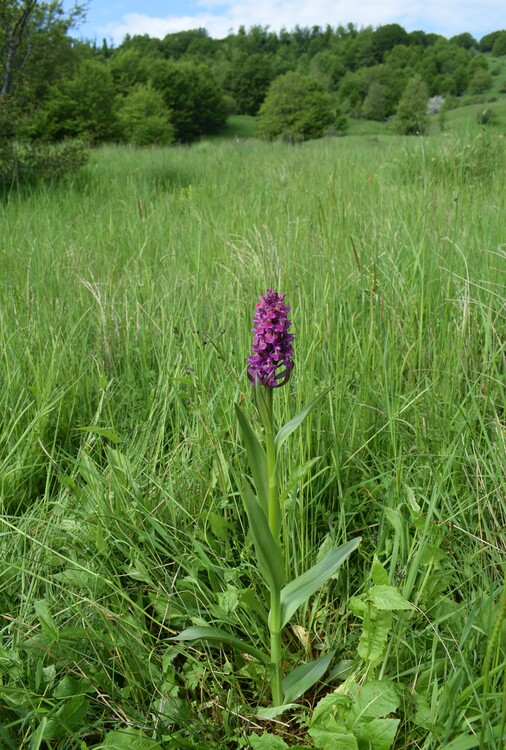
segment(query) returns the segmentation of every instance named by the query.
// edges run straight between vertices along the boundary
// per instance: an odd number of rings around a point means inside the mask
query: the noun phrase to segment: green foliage
[[[486,750],[502,750],[505,681],[504,558],[505,493],[504,286],[505,144],[499,128],[482,129],[475,121],[477,106],[448,111],[447,133],[416,139],[385,135],[313,141],[294,149],[280,143],[203,142],[186,149],[101,147],[70,183],[13,194],[2,207],[0,365],[0,534],[3,563],[0,572],[0,745],[8,750],[24,747],[74,750],[82,745],[156,743],[165,750],[249,747],[252,733],[279,747],[369,747],[370,738],[388,743],[398,721],[392,750],[478,747],[483,728]],[[268,638],[264,592],[239,495],[246,459],[231,405],[239,399],[245,414],[251,409],[249,392],[242,387],[251,323],[250,295],[272,285],[288,291],[296,322],[296,369],[278,400],[279,413],[298,413],[330,382],[334,388],[280,448],[280,470],[288,480],[282,496],[286,551],[295,578],[360,528],[364,541],[335,576],[296,612],[286,632],[284,661],[287,671],[336,651],[330,668],[302,702],[272,720],[259,714],[269,701],[265,665],[245,651],[169,640],[188,627],[216,627],[264,651]],[[357,653],[364,621],[341,605],[353,596],[368,604],[374,586],[392,586],[414,609],[376,610],[393,616],[382,661],[372,669]],[[353,712],[361,690],[379,691],[388,684],[397,697],[372,714]],[[375,553],[388,576],[369,576]],[[326,697],[330,702],[311,726],[313,707]],[[49,722],[50,732],[67,732],[54,740],[43,736]]]
[[[138,146],[143,146],[156,144],[166,145],[174,140],[174,128],[171,123],[170,114],[166,107],[162,93],[147,85],[139,85],[118,103],[118,117],[120,133],[124,140]]]
[[[84,138],[95,144],[113,138],[118,132],[113,78],[110,71],[103,63],[93,60],[86,60],[81,63],[74,76],[59,81],[51,86],[47,99],[35,119],[31,129],[32,134],[39,138],[55,141],[67,138]]]
[[[490,33],[481,38],[479,45],[480,51],[484,53],[487,52],[491,52],[494,44],[497,38],[503,33],[502,30],[497,30]]]
[[[404,45],[409,43],[409,36],[405,29],[398,24],[394,23],[392,24],[380,25],[374,32],[372,38],[372,45],[377,63],[384,62],[385,55],[398,45]]]
[[[389,581],[388,574],[377,558],[375,556],[371,571],[372,586],[361,597],[352,597],[349,604],[351,611],[362,620],[362,630],[357,650],[358,654],[372,669],[381,663],[385,656],[393,624],[393,612],[401,610],[411,610],[412,606]]]
[[[256,115],[265,97],[270,84],[274,77],[272,56],[265,54],[258,53],[250,55],[244,55],[235,60],[226,80],[226,86],[237,104],[239,113],[243,114]]]
[[[176,140],[189,142],[205,134],[214,133],[224,126],[228,114],[223,92],[216,82],[212,72],[206,65],[189,62],[174,62],[157,60],[151,71],[151,80],[154,88],[162,93],[166,107],[171,111],[171,121],[174,127]]]
[[[501,31],[497,36],[494,41],[492,51],[493,56],[498,57],[506,55],[506,31]]]
[[[468,89],[470,94],[479,94],[483,93],[491,88],[493,84],[493,76],[486,70],[478,68],[473,74],[469,82]]]
[[[117,94],[126,95],[142,85],[147,85],[150,78],[150,66],[156,58],[156,56],[149,56],[140,49],[133,47],[126,47],[122,46],[110,57],[109,68],[113,77],[115,90]]]
[[[465,32],[452,37],[451,36],[450,43],[451,43],[469,50],[476,49],[478,48],[478,42],[469,32]]]
[[[0,135],[10,138],[16,135],[26,119],[30,118],[51,82],[60,77],[60,69],[65,67],[72,55],[71,41],[67,34],[68,30],[82,19],[84,15],[83,7],[77,4],[67,13],[61,1],[47,3],[36,0],[6,0],[0,7]]]
[[[257,133],[269,139],[280,137],[290,140],[304,140],[321,137],[335,127],[342,128],[343,124],[336,112],[336,106],[332,99],[315,81],[308,77],[294,72],[290,72],[277,78],[271,85],[259,112],[257,123]]]
[[[309,727],[309,733],[313,740],[316,748],[323,750],[391,750],[395,739],[400,720],[391,716],[397,712],[400,701],[394,685],[388,681],[370,680],[360,687],[352,679],[337,691],[324,697],[316,706]]]
[[[373,81],[370,85],[362,106],[362,115],[367,119],[371,119],[380,121],[384,119],[386,114],[386,104],[384,92],[382,84],[378,81]]]
[[[399,134],[408,135],[422,135],[427,131],[428,119],[426,114],[428,98],[428,88],[421,76],[417,75],[410,79],[407,84],[399,103],[393,123],[394,130]]]
[[[88,161],[88,151],[83,143],[79,141],[66,141],[60,144],[52,145],[37,143],[29,143],[25,144],[6,142],[0,150],[0,191],[7,193],[22,186],[33,185],[39,182],[46,183],[55,183],[74,173]]]

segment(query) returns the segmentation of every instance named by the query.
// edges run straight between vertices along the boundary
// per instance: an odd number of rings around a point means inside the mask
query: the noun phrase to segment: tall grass
[[[98,748],[107,736],[127,749],[142,738],[164,748],[248,747],[265,725],[254,713],[269,689],[254,662],[223,652],[178,647],[168,639],[189,624],[222,624],[265,643],[252,554],[237,493],[245,463],[234,417],[234,400],[249,410],[250,394],[244,371],[256,294],[273,287],[287,293],[296,336],[296,372],[277,400],[284,417],[296,412],[328,385],[334,386],[324,407],[315,412],[286,446],[286,466],[301,466],[284,499],[292,570],[303,572],[328,545],[359,533],[365,538],[354,562],[294,621],[291,660],[339,643],[338,663],[326,690],[335,689],[349,673],[359,681],[371,676],[356,652],[360,624],[342,603],[366,590],[370,565],[376,554],[401,594],[417,607],[415,615],[397,614],[384,657],[373,673],[394,682],[403,695],[396,748],[442,748],[501,747],[505,716],[506,625],[496,627],[504,596],[505,526],[505,305],[506,279],[504,141],[500,136],[424,139],[350,137],[305,144],[216,143],[162,150],[100,149],[71,184],[11,196],[1,208],[1,314],[0,541],[4,565],[0,573],[0,745],[9,748]],[[271,729],[291,744],[312,746],[304,728],[315,694],[294,715]]]

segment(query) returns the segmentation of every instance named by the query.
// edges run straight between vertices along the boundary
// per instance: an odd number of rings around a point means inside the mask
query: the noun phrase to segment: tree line
[[[506,30],[495,31],[478,40],[466,32],[448,39],[440,35],[418,31],[408,32],[397,23],[358,29],[354,24],[272,31],[267,27],[240,28],[223,39],[212,39],[204,28],[169,34],[162,40],[145,35],[127,36],[119,46],[74,39],[69,30],[84,17],[85,9],[77,4],[67,13],[59,0],[2,0],[0,7],[0,142],[51,143],[78,138],[92,144],[111,141],[146,145],[151,144],[186,143],[221,130],[230,114],[256,115],[259,133],[271,138],[279,134],[278,112],[292,109],[280,130],[293,128],[299,111],[304,113],[301,137],[317,137],[322,129],[344,130],[347,116],[384,120],[395,115],[408,86],[416,79],[429,96],[453,97],[486,91],[493,83],[486,53],[506,55]]]

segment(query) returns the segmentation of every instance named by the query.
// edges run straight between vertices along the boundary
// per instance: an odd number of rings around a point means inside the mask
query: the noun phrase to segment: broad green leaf
[[[359,725],[356,733],[359,743],[359,747],[363,747],[372,750],[391,750],[392,746],[394,742],[400,720],[392,718],[377,718]]]
[[[290,672],[283,680],[283,690],[285,703],[290,703],[296,700],[301,696],[323,677],[329,666],[335,654],[335,649],[320,658],[309,663],[303,664]]]
[[[281,627],[286,625],[298,607],[309,599],[312,594],[314,593],[334,575],[336,571],[355,549],[359,546],[361,538],[359,537],[345,543],[332,551],[302,575],[288,583],[281,591]]]
[[[247,482],[244,482],[242,497],[248,517],[260,571],[270,590],[280,590],[283,586],[285,581],[284,572],[284,562],[280,550],[273,537],[269,527],[267,518],[258,501]]]
[[[53,696],[56,698],[67,698],[93,692],[92,686],[84,680],[78,680],[66,674],[55,687],[53,691]]]
[[[368,661],[373,665],[377,664],[382,659],[386,649],[388,637],[392,628],[393,614],[389,611],[379,611],[375,610],[372,617],[367,613],[363,621],[362,632],[357,649],[357,652],[360,657]]]
[[[263,707],[258,709],[255,714],[260,719],[269,721],[274,719],[282,715],[286,711],[293,708],[301,708],[300,704],[292,703],[287,703],[279,706],[275,706]]]
[[[275,439],[276,448],[278,451],[281,446],[295,430],[304,420],[312,410],[329,392],[333,388],[330,386],[315,398],[312,402],[280,429]]]
[[[345,725],[329,717],[328,723],[324,726],[313,727],[309,729],[309,734],[313,740],[315,747],[321,750],[359,750],[357,740],[353,733],[348,730]]]
[[[367,597],[377,609],[390,611],[401,610],[406,610],[413,609],[412,604],[403,597],[395,587],[388,585],[376,585],[368,590]]]
[[[249,740],[250,745],[253,750],[288,750],[288,746],[281,737],[265,732],[261,735],[251,734]]]
[[[42,631],[47,640],[51,642],[58,640],[58,629],[57,629],[53,619],[46,599],[35,601],[33,605],[41,626]]]
[[[385,568],[379,560],[376,555],[374,555],[371,570],[371,578],[374,584],[379,585],[390,585],[390,582],[388,574]]]
[[[176,636],[171,637],[169,640],[176,641],[193,641],[200,640],[215,644],[226,645],[236,649],[241,652],[247,653],[256,658],[266,665],[270,663],[269,656],[250,644],[237,637],[230,634],[223,630],[209,626],[194,626],[186,629]]]
[[[267,463],[265,451],[259,442],[253,430],[238,404],[235,404],[236,412],[243,436],[246,451],[255,488],[260,505],[267,517],[268,499]]]
[[[353,725],[374,719],[381,718],[393,713],[398,709],[399,703],[399,698],[394,685],[387,680],[370,680],[361,686],[355,685],[355,689],[350,691],[353,695],[353,701],[350,713],[350,717],[353,721]]]
[[[335,692],[326,694],[317,704],[313,712],[310,722],[311,726],[325,726],[328,722],[329,717],[344,722],[348,716],[352,701],[352,697],[344,692]]]
[[[69,734],[82,728],[83,724],[89,705],[89,699],[81,695],[79,695],[65,702],[56,714],[56,718],[49,718],[44,731],[44,737],[46,740],[51,739],[58,739],[69,735]]]

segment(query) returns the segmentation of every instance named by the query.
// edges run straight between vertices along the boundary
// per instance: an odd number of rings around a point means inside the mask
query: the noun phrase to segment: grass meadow
[[[423,138],[353,135],[294,146],[246,140],[203,142],[192,147],[142,150],[108,147],[93,152],[89,163],[70,183],[11,195],[0,207],[0,405],[0,675],[0,748],[7,750],[203,750],[207,748],[413,750],[501,750],[506,734],[506,395],[505,391],[506,257],[506,141],[497,125],[484,132],[475,127]],[[247,464],[233,404],[238,402],[253,420],[255,413],[245,369],[256,297],[270,287],[286,293],[293,325],[296,367],[289,383],[275,393],[278,418],[286,421],[330,385],[329,393],[282,448],[283,534],[290,570],[302,574],[328,548],[360,535],[363,542],[335,577],[292,617],[284,644],[286,664],[298,664],[335,648],[331,669],[296,704],[282,714],[268,716],[268,678],[253,657],[222,647],[170,640],[186,627],[208,623],[264,645],[266,602],[239,493]],[[411,607],[382,602],[370,592],[381,585]],[[368,685],[381,705],[357,708]]]

